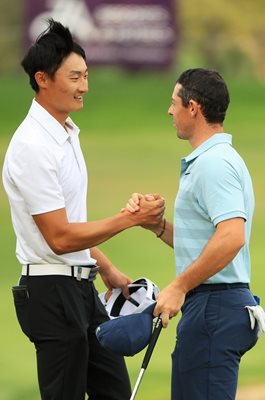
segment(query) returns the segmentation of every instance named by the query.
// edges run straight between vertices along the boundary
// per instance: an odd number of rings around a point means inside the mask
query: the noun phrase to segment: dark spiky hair
[[[21,63],[25,71],[29,76],[30,80],[30,84],[34,91],[38,92],[39,88],[35,78],[35,72],[40,71],[47,73],[50,78],[54,78],[55,73],[61,65],[64,59],[73,52],[81,56],[85,61],[86,59],[85,52],[81,46],[74,41],[71,33],[68,28],[63,26],[60,22],[54,21],[51,17],[48,21],[48,28],[43,32],[39,36],[36,40],[35,44],[32,45],[23,59]]]

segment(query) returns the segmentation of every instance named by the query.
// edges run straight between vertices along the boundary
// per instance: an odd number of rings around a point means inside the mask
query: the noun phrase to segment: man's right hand
[[[140,207],[140,200],[144,198],[145,200],[149,201],[161,199],[165,200],[157,193],[148,194],[144,195],[136,192],[132,194],[126,205],[126,207],[121,210],[122,212],[126,210],[127,210],[132,213],[139,211]]]
[[[132,218],[137,221],[137,225],[139,225],[147,229],[152,229],[158,226],[162,223],[165,209],[165,204],[164,199],[160,198],[157,199],[149,197],[149,200],[144,196],[139,199],[139,204],[138,208],[135,212],[131,213]]]
[[[165,202],[164,198],[157,193],[148,194],[144,195],[139,193],[133,193],[127,203],[125,208],[122,209],[121,212],[128,211],[137,218],[142,216],[146,213],[148,214],[147,218],[139,224],[144,228],[152,231],[156,234],[156,231],[161,231],[163,223],[163,217],[165,209]]]

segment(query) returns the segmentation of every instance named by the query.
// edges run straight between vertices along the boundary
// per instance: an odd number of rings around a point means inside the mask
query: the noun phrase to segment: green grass
[[[190,152],[189,144],[176,140],[172,124],[167,112],[175,79],[173,74],[157,73],[128,75],[120,71],[95,69],[90,71],[90,90],[83,112],[72,116],[81,129],[81,140],[90,176],[89,194],[88,199],[89,217],[92,221],[117,213],[133,191],[147,192],[158,191],[165,197],[167,202],[166,217],[172,220],[174,199],[177,190],[180,158]],[[18,281],[20,269],[14,254],[15,242],[10,219],[8,202],[0,185],[0,228],[2,264],[0,284],[0,400],[39,400],[36,373],[34,348],[21,332],[16,319],[10,288]],[[234,133],[234,144],[246,161],[252,175],[256,194],[256,208],[251,246],[252,256],[252,290],[264,298],[264,230],[265,222],[264,199],[265,192],[264,177],[264,150],[265,146],[264,121],[264,84],[252,81],[242,82],[229,80],[232,101],[225,126],[228,132]],[[139,228],[134,228],[112,239],[101,247],[117,266],[134,278],[146,276],[152,279],[162,288],[174,277],[174,263],[172,251],[150,233]],[[11,76],[0,79],[1,91],[1,114],[0,163],[1,167],[7,146],[13,132],[26,113],[33,95],[23,76]],[[170,355],[174,346],[176,318],[167,330],[163,330],[140,388],[139,397],[146,400],[168,400],[170,396]],[[265,341],[262,337],[256,347],[243,358],[240,376],[240,385],[265,381],[264,359],[265,355]],[[139,372],[144,352],[126,360],[133,386]],[[99,291],[103,290],[102,284],[98,279],[97,284]]]

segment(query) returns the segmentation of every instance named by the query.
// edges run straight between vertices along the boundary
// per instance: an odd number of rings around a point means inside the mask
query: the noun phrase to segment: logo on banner
[[[55,20],[59,21],[69,28],[75,38],[84,48],[89,62],[112,64],[118,63],[150,65],[156,66],[169,64],[174,56],[174,51],[176,39],[176,29],[173,16],[172,0],[157,0],[152,3],[136,0],[125,3],[117,0],[105,2],[97,0],[45,0],[41,11],[33,15],[29,15],[28,38],[31,42],[36,40],[39,34],[47,28],[47,19],[51,17]],[[28,0],[32,5],[34,0]],[[28,11],[33,9],[29,6]]]
[[[70,29],[75,38],[81,42],[85,41],[92,37],[94,37],[99,34],[97,28],[96,28],[89,10],[85,1],[81,0],[47,0],[43,2],[47,9],[36,16],[31,22],[29,28],[29,37],[31,41],[35,41],[39,34],[47,28],[47,19],[51,18],[62,23]]]

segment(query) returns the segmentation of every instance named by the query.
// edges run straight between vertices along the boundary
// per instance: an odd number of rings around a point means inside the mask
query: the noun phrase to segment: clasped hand
[[[165,209],[165,201],[163,197],[156,193],[148,194],[144,195],[139,193],[133,193],[127,203],[125,207],[120,211],[123,212],[128,211],[139,221],[138,225],[142,226],[144,228],[148,229],[153,230],[153,228],[160,225],[163,218],[164,213]]]

